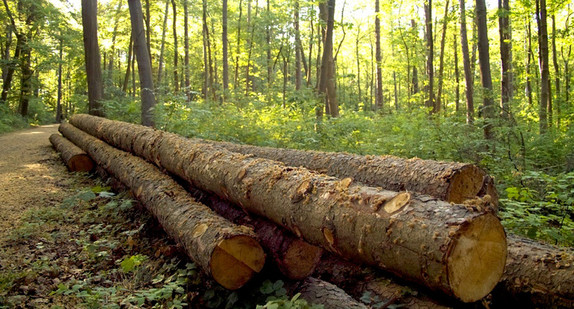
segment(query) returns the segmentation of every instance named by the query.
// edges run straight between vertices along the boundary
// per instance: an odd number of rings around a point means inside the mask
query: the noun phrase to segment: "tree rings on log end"
[[[474,165],[469,164],[458,170],[449,180],[449,189],[446,197],[446,201],[459,204],[465,201],[465,200],[474,198],[482,188],[484,178],[486,174],[483,170]]]
[[[411,199],[411,194],[407,192],[401,192],[394,197],[389,201],[383,205],[383,209],[386,213],[391,214],[395,213],[401,209],[409,203]]]
[[[491,292],[502,276],[506,262],[507,252],[507,245],[505,232],[498,218],[491,214],[484,214],[462,226],[451,248],[447,265],[449,284],[455,296],[465,302],[473,302],[481,299]]]
[[[323,250],[300,239],[295,239],[290,245],[283,258],[283,265],[279,265],[282,272],[284,274],[290,279],[299,280],[303,279],[311,275],[315,269],[315,267],[321,258]]]
[[[211,274],[215,281],[222,285],[225,289],[234,290],[240,288],[251,279],[254,274],[258,272],[263,268],[265,261],[265,253],[257,241],[250,237],[241,235],[226,239],[220,242],[214,250],[211,256],[210,266]]]
[[[75,155],[68,160],[67,165],[69,170],[75,172],[88,172],[92,171],[94,167],[94,163],[90,157],[86,154],[77,154],[79,155]]]

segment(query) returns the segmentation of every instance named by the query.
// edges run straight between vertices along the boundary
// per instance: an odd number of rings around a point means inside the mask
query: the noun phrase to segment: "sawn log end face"
[[[462,203],[466,200],[475,198],[481,189],[483,184],[483,180],[486,174],[483,170],[474,165],[468,164],[456,171],[449,181],[450,184],[447,195],[446,200],[458,204]]]
[[[465,302],[473,302],[481,299],[490,293],[502,277],[506,261],[507,253],[507,244],[505,232],[497,217],[488,213],[478,217],[464,225],[458,232],[458,236],[451,247],[447,265],[449,283],[454,296]]]
[[[312,274],[320,260],[323,252],[321,248],[310,244],[305,241],[300,239],[295,239],[290,245],[283,258],[284,265],[279,265],[279,267],[284,274],[290,279],[301,280],[306,278]]]
[[[231,290],[239,289],[252,278],[254,274],[259,272],[263,268],[265,261],[265,254],[262,248],[254,238],[242,235],[238,235],[221,241],[216,247],[211,256],[210,263],[210,270],[214,279],[225,288]]]

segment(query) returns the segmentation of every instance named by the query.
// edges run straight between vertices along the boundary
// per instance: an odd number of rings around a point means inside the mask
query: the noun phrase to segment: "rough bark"
[[[340,179],[311,172],[305,169],[286,166],[277,162],[231,152],[215,146],[200,143],[169,133],[129,124],[86,115],[76,115],[70,120],[73,124],[121,149],[135,153],[159,165],[202,190],[216,194],[255,214],[263,216],[282,226],[311,243],[350,259],[379,267],[408,280],[414,281],[467,302],[477,300],[488,294],[499,280],[502,273],[506,257],[505,233],[498,219],[492,213],[481,213],[422,195],[389,191],[353,184],[350,178]]]
[[[376,60],[376,80],[375,105],[376,109],[383,109],[383,102],[382,79],[382,67],[381,69],[382,63],[381,46],[380,23],[380,19],[379,15],[380,11],[379,4],[379,0],[375,0],[375,40],[376,38],[375,46],[376,52],[375,50]]]
[[[574,250],[544,244],[516,236],[508,236],[508,257],[505,271],[501,281],[493,292],[494,301],[502,307],[529,308],[574,308]]]
[[[299,0],[294,1],[294,20],[295,42],[295,90],[301,90],[302,81],[301,60],[304,59],[304,55],[302,55],[302,48],[300,32],[300,22],[299,11],[300,9]]]
[[[433,109],[435,114],[441,111],[442,105],[443,76],[444,70],[444,59],[446,40],[446,35],[449,19],[450,19],[449,14],[449,5],[451,1],[447,0],[445,4],[445,10],[443,18],[443,26],[441,38],[440,53],[439,62],[438,85],[437,95]]]
[[[178,65],[178,60],[179,56],[178,49],[177,23],[177,5],[175,0],[171,0],[173,11],[173,22],[172,24],[174,44],[174,62],[173,60],[174,70],[173,72],[174,76],[174,90],[176,93],[179,92],[179,88]]]
[[[81,149],[75,145],[67,139],[58,134],[52,134],[49,139],[54,148],[61,154],[61,157],[66,165],[69,171],[76,172],[90,172],[94,167],[94,163],[90,157]]]
[[[467,124],[472,124],[474,121],[473,83],[473,72],[471,68],[470,57],[466,25],[465,4],[465,0],[460,0],[460,20],[461,26],[460,30],[463,61],[463,66],[466,86],[465,90],[466,102],[466,120]]]
[[[361,183],[393,191],[401,191],[405,190],[430,195],[449,202],[458,203],[481,196],[489,194],[493,203],[497,205],[498,195],[490,177],[481,169],[471,164],[446,162],[416,159],[405,159],[392,156],[365,156],[343,153],[335,153],[251,146],[222,142],[211,142],[231,151],[246,154],[254,155],[258,157],[279,161],[291,166],[300,166],[336,177],[343,178],[349,177]]]
[[[98,42],[97,29],[97,0],[82,0],[82,13],[83,35],[84,49],[88,88],[89,111],[91,115],[103,116],[104,114],[100,101],[103,99],[103,87],[101,67],[101,60]]]
[[[427,108],[431,108],[431,113],[437,113],[435,102],[434,85],[434,42],[432,26],[432,0],[426,0],[424,5],[425,13],[425,29],[427,59],[426,64],[426,69],[428,81],[426,87],[427,99],[425,103]]]
[[[169,0],[166,0],[166,2],[164,12],[164,17],[162,29],[161,45],[160,50],[160,54],[158,62],[158,67],[157,80],[157,87],[161,87],[162,76],[163,74],[164,56],[165,46],[166,34],[168,17],[169,5]]]
[[[249,215],[243,211],[234,207],[229,203],[214,195],[210,195],[203,199],[208,206],[220,215],[231,221],[239,225],[243,225],[252,227],[257,235],[261,244],[273,261],[281,273],[288,278],[298,280],[306,278],[312,274],[321,257],[323,250],[302,240],[283,228],[260,217]]]
[[[549,110],[550,94],[549,61],[547,19],[547,15],[546,0],[536,0],[536,18],[538,26],[539,57],[540,81],[539,110],[539,133],[542,134],[546,132],[548,127],[548,115],[550,114]]]
[[[188,0],[183,0],[184,22],[184,92],[186,95],[186,99],[188,102],[191,101],[190,78],[190,72],[189,61],[190,57],[189,52],[189,37],[188,4]]]
[[[482,113],[485,123],[483,126],[484,135],[485,139],[489,140],[494,138],[493,126],[494,118],[494,97],[491,74],[490,68],[488,35],[486,5],[485,0],[476,0],[476,14],[478,37],[478,48],[480,69],[481,75],[483,103],[482,109]]]
[[[513,84],[512,61],[512,35],[510,23],[510,9],[509,0],[498,0],[499,16],[499,29],[500,45],[501,67],[501,98],[500,100],[501,116],[508,121],[511,117],[511,105],[510,105],[513,95]]]
[[[228,289],[237,289],[244,285],[254,274],[262,269],[265,258],[263,250],[256,240],[256,236],[250,228],[235,225],[217,215],[206,206],[193,200],[185,190],[172,179],[154,166],[128,153],[118,150],[95,138],[69,124],[65,123],[60,126],[60,132],[85,151],[101,166],[108,172],[116,177],[131,190],[134,195],[158,220],[167,233],[185,248],[187,254],[222,286]]]
[[[319,4],[321,18],[324,23],[323,50],[321,61],[321,67],[319,79],[318,91],[322,96],[325,106],[326,113],[333,117],[339,117],[339,109],[337,101],[336,91],[335,74],[336,76],[333,54],[333,36],[334,22],[335,0],[330,0]],[[317,111],[317,117],[322,118],[322,110],[320,107]]]
[[[227,94],[226,93],[229,87],[229,76],[228,53],[228,36],[227,13],[228,7],[227,0],[223,0],[222,4],[222,62],[223,60],[222,69],[222,83],[224,94],[224,98]]]
[[[150,54],[148,53],[146,39],[144,31],[142,9],[140,0],[128,0],[131,20],[131,24],[134,36],[134,51],[137,58],[141,97],[141,121],[144,126],[154,126],[154,122],[153,109],[156,103],[154,91],[153,76],[151,65]]]
[[[58,76],[57,96],[56,117],[56,122],[59,123],[63,120],[62,107],[61,100],[62,102],[62,76],[63,54],[63,40],[64,39],[60,38],[59,51]]]
[[[368,307],[354,299],[343,290],[335,285],[316,278],[310,277],[296,285],[296,292],[301,293],[300,298],[305,300],[309,303],[322,305],[326,309],[367,309]]]

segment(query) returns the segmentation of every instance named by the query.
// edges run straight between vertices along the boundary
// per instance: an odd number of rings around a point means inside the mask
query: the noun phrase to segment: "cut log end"
[[[482,187],[483,183],[483,179],[486,175],[484,171],[473,165],[467,165],[460,169],[450,180],[450,187],[446,199],[447,201],[459,204],[468,199],[472,199],[478,194]]]
[[[320,248],[312,245],[300,239],[297,239],[291,243],[283,259],[284,265],[280,265],[281,271],[289,278],[297,280],[304,279],[312,274],[321,258],[323,250]]]
[[[92,171],[94,167],[94,163],[90,157],[86,154],[78,154],[80,155],[75,155],[68,160],[67,164],[70,171],[79,172],[88,172]]]
[[[391,199],[391,200],[384,204],[383,209],[386,213],[392,214],[401,209],[408,204],[411,199],[411,194],[407,192],[401,192]]]
[[[501,279],[503,273],[507,255],[507,245],[505,232],[500,223],[497,217],[491,214],[485,214],[478,217],[464,227],[457,238],[451,250],[447,266],[450,286],[455,296],[465,302],[473,302],[481,299],[487,295]]]
[[[247,236],[237,236],[221,241],[212,253],[210,264],[211,273],[214,279],[225,288],[231,290],[239,289],[252,278],[255,273],[259,272],[263,268],[265,261],[265,255],[263,250],[256,240]],[[231,269],[234,271],[229,271]]]

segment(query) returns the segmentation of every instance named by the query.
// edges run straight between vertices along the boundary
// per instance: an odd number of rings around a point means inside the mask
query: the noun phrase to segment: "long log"
[[[513,235],[508,237],[509,249],[506,270],[501,281],[492,293],[495,303],[509,307],[532,308],[550,307],[555,308],[574,308],[574,251],[570,248],[562,248],[541,243]]]
[[[340,288],[333,284],[313,277],[310,277],[295,284],[294,290],[299,293],[301,298],[306,300],[309,304],[316,304],[323,305],[324,309],[369,309],[366,305],[357,301]]]
[[[116,149],[76,128],[69,124],[62,124],[59,129],[61,133],[85,151],[101,166],[108,172],[116,177],[131,190],[134,195],[158,220],[168,234],[184,247],[187,254],[210,275],[220,284],[227,289],[237,289],[244,285],[256,273],[262,269],[265,259],[265,255],[252,229],[233,224],[217,215],[206,206],[193,200],[185,190],[172,179],[150,164],[141,159],[123,151]]]
[[[195,142],[170,133],[87,115],[75,115],[70,122],[92,135],[101,138],[122,149],[131,151],[159,165],[202,190],[217,194],[251,212],[265,217],[312,243],[352,260],[374,265],[394,273],[403,278],[445,293],[466,302],[476,301],[489,293],[501,278],[507,254],[505,233],[497,217],[491,213],[479,213],[427,196],[385,190],[353,184],[351,179],[338,179],[299,168],[289,167],[277,162],[230,152],[215,146]]]
[[[90,172],[94,167],[94,163],[90,157],[81,149],[68,140],[64,137],[58,134],[52,134],[49,139],[54,148],[60,153],[62,159],[66,165],[69,171],[76,172]]]
[[[254,155],[258,157],[282,162],[290,166],[299,166],[340,178],[350,177],[361,183],[393,191],[401,191],[405,190],[433,196],[449,202],[458,203],[488,195],[494,206],[498,206],[498,195],[492,179],[480,168],[472,164],[415,159],[406,159],[393,156],[366,156],[337,152],[302,151],[302,150],[262,147],[224,142],[208,142],[238,153]],[[204,142],[208,141],[198,140]]]

